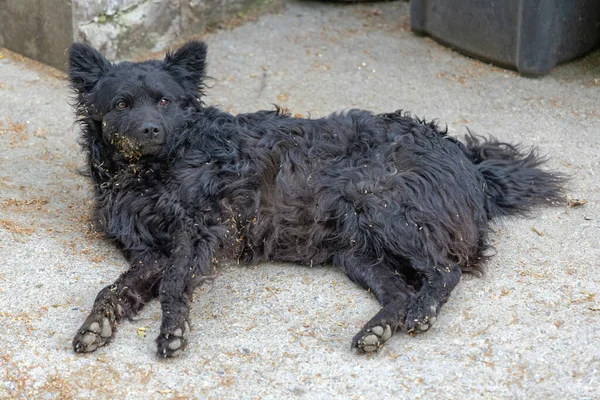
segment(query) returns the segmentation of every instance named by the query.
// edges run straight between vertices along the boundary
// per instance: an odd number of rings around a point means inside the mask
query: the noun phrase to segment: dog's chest
[[[172,209],[174,193],[167,188],[158,173],[151,169],[144,170],[132,168],[118,172],[109,180],[97,184],[96,213],[99,220],[108,236],[118,240],[126,246],[144,243],[156,246],[162,245],[169,240],[170,230],[176,219]]]

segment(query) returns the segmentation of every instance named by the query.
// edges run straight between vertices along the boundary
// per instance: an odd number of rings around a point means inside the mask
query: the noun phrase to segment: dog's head
[[[165,60],[152,60],[135,63],[127,62],[112,64],[103,55],[88,45],[77,43],[71,45],[69,49],[68,73],[71,86],[76,93],[78,115],[83,118],[83,125],[107,142],[111,144],[128,159],[137,159],[141,156],[157,154],[163,150],[165,144],[177,131],[185,121],[185,114],[191,108],[199,108],[205,74],[207,47],[202,41],[190,41],[174,53],[167,53]]]

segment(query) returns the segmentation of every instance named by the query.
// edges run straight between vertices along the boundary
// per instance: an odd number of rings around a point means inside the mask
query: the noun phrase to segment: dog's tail
[[[487,213],[489,218],[526,214],[538,205],[558,205],[565,204],[563,189],[567,179],[565,175],[556,172],[543,170],[539,167],[546,162],[545,158],[540,156],[537,149],[523,150],[520,146],[499,141],[494,138],[487,139],[470,133],[464,137],[466,146],[464,151],[477,167],[485,178],[483,189],[487,196]]]

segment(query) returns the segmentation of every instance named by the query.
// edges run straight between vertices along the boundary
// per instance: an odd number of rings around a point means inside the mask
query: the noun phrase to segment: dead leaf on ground
[[[146,337],[148,327],[139,327],[135,329],[138,336],[139,337]]]
[[[539,236],[544,236],[543,232],[539,231],[537,228],[533,227],[530,229],[534,232]]]
[[[588,201],[585,199],[573,199],[569,198],[567,201],[567,206],[568,208],[572,208],[580,206],[587,204]]]

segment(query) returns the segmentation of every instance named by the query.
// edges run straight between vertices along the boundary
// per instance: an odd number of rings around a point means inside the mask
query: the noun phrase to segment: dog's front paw
[[[179,356],[187,345],[187,339],[189,335],[190,329],[188,322],[185,320],[181,326],[168,329],[162,329],[160,335],[156,338],[157,346],[157,355],[164,358],[171,357],[175,357]]]
[[[405,321],[405,327],[409,333],[415,333],[424,332],[430,329],[436,321],[439,310],[439,304],[432,298],[425,296],[416,298],[408,305]]]
[[[113,317],[102,312],[97,312],[90,314],[73,339],[73,348],[76,353],[86,353],[95,351],[99,347],[106,345],[111,341],[114,335],[116,323]]]

